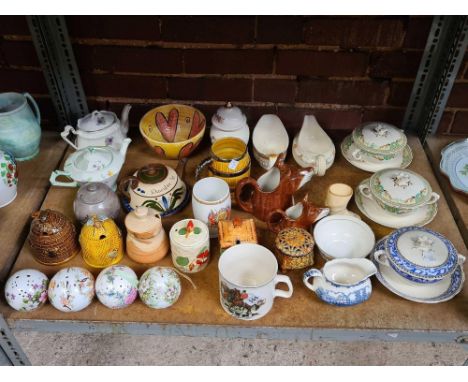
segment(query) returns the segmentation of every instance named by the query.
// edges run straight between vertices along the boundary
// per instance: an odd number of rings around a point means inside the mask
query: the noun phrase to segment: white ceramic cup
[[[207,177],[196,182],[193,188],[192,197],[192,206],[194,217],[207,225],[210,234],[210,238],[218,237],[218,221],[230,219],[231,211],[231,199],[229,185],[222,179],[215,177]]]
[[[245,320],[254,320],[265,316],[272,308],[275,297],[291,298],[293,291],[293,287],[290,278],[285,275],[278,275],[278,266],[277,261],[273,253],[262,245],[244,243],[229,248],[222,254],[218,263],[219,276],[220,298],[221,305],[226,312],[235,318]],[[289,287],[287,291],[275,289],[276,284],[283,282]]]
[[[9,205],[16,198],[17,194],[17,183],[18,179],[17,174],[17,168],[16,161],[12,154],[4,150],[0,150],[0,208]]]

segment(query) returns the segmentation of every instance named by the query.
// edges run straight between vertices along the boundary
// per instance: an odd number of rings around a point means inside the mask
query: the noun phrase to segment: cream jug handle
[[[370,186],[367,184],[360,184],[358,187],[361,194],[365,197],[371,200],[373,200],[372,194],[371,194],[370,190]]]
[[[293,288],[292,283],[289,277],[285,275],[276,275],[275,279],[274,280],[275,286],[279,283],[284,283],[288,286],[288,290],[286,291],[279,289],[275,289],[273,295],[274,299],[276,297],[289,298],[292,296],[293,292]]]
[[[387,252],[384,250],[378,250],[374,252],[373,256],[374,258],[379,264],[389,267],[390,265],[387,255]]]
[[[57,177],[61,176],[65,176],[71,179],[72,179],[69,173],[60,170],[56,170],[51,173],[50,180],[49,178],[50,182],[53,186],[72,187],[70,188],[77,187],[78,183],[76,181],[68,182],[61,182],[56,180]]]
[[[78,150],[78,147],[68,139],[68,136],[70,132],[74,134],[75,135],[77,135],[77,133],[72,126],[68,125],[67,125],[64,130],[61,134],[61,137],[71,146],[75,149]]]
[[[31,103],[34,109],[34,113],[36,117],[37,121],[40,126],[41,123],[41,117],[40,110],[36,102],[32,96],[28,93],[23,93],[24,97]]]
[[[309,278],[314,277],[314,278],[317,277],[323,278],[323,275],[320,270],[313,268],[310,269],[304,273],[303,278],[303,282],[307,288],[315,292],[317,288],[317,286],[308,282]]]

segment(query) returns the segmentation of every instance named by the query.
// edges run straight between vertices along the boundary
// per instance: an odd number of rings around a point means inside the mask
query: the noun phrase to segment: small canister
[[[235,218],[232,220],[222,220],[218,222],[219,240],[221,253],[232,246],[239,244],[245,243],[258,244],[256,229],[254,219],[245,219]]]
[[[104,268],[116,264],[121,261],[123,254],[123,238],[120,230],[113,220],[104,216],[96,216],[94,215],[86,221],[81,230],[79,240],[82,250],[82,255],[85,262],[89,265],[96,268]]]
[[[83,185],[79,188],[78,192],[73,204],[74,213],[76,217],[80,222],[85,223],[91,216],[96,215],[100,216],[102,215],[114,219],[118,217],[120,210],[120,203],[118,197],[109,186],[101,182],[91,182]]]
[[[311,234],[307,231],[301,228],[286,228],[279,232],[275,240],[275,252],[282,270],[301,269],[310,266],[314,264],[313,255],[314,240]]]
[[[208,227],[202,221],[195,219],[184,219],[174,224],[171,229],[169,234],[173,264],[180,270],[187,273],[195,273],[204,269],[208,263],[210,255],[210,247]]]

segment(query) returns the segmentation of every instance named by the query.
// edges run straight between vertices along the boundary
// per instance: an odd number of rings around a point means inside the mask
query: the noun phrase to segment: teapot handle
[[[251,185],[256,191],[258,188],[257,181],[250,177],[241,180],[237,185],[235,191],[236,200],[241,209],[252,214],[254,209],[253,206],[252,200],[252,196],[250,196],[249,200],[245,201],[241,199],[241,196],[243,191],[246,186]]]
[[[269,230],[277,234],[281,229],[281,224],[282,220],[287,218],[287,216],[284,211],[280,209],[276,209],[276,210],[270,212],[268,215],[266,222]]]
[[[196,181],[200,179],[200,176],[204,168],[214,160],[210,157],[206,157],[208,158],[203,159],[197,167],[196,166],[195,173],[195,179]]]
[[[68,125],[67,125],[64,130],[61,134],[62,139],[66,142],[76,150],[78,150],[78,147],[68,139],[68,136],[71,131],[74,135],[77,135],[77,133],[72,126]]]
[[[118,186],[118,191],[127,198],[129,202],[131,201],[131,197],[128,191],[127,190],[128,185],[130,184],[132,188],[133,189],[137,187],[138,183],[138,178],[134,176],[126,176],[119,181]]]

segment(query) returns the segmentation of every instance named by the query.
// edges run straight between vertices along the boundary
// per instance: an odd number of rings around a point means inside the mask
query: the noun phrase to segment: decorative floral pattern
[[[43,305],[47,299],[47,290],[49,281],[46,275],[39,271],[32,269],[26,269],[17,272],[10,277],[5,285],[5,296],[9,305],[16,310],[23,311],[31,311],[36,309]]]
[[[465,164],[462,170],[460,170],[460,173],[465,176],[468,176],[468,164]]]
[[[179,276],[173,269],[166,267],[154,267],[147,270],[140,279],[138,290],[140,298],[146,305],[152,308],[159,309],[166,308],[174,304],[179,298],[181,291],[181,284]]]
[[[149,200],[145,201],[142,205],[146,207],[154,209],[161,213],[166,213],[171,212],[174,208],[178,200],[182,198],[184,194],[184,190],[183,187],[178,187],[171,195],[169,201],[165,194],[161,197],[162,205],[156,200]]]
[[[222,281],[220,285],[221,291],[221,301],[224,307],[233,315],[238,318],[251,318],[259,314],[258,312],[261,306],[265,304],[266,300],[244,290],[240,290],[236,288],[229,288],[229,286]]]
[[[211,210],[208,216],[208,222],[211,228],[212,227],[216,227],[218,226],[218,222],[224,220],[229,220],[231,215],[231,209],[230,207],[226,207],[218,210]]]
[[[182,267],[187,267],[190,272],[196,272],[202,268],[204,267],[204,266],[209,260],[210,253],[208,248],[204,246],[202,250],[192,262],[191,263],[188,257],[178,256],[176,259],[176,263]]]
[[[18,176],[16,163],[14,159],[11,155],[6,152],[3,152],[3,157],[0,163],[0,176],[6,186],[11,187],[17,184]]]
[[[138,279],[134,271],[129,267],[121,265],[114,265],[103,270],[99,275],[96,281],[96,294],[100,302],[104,305],[112,309],[118,309],[127,307],[134,302],[137,296],[138,288]]]

